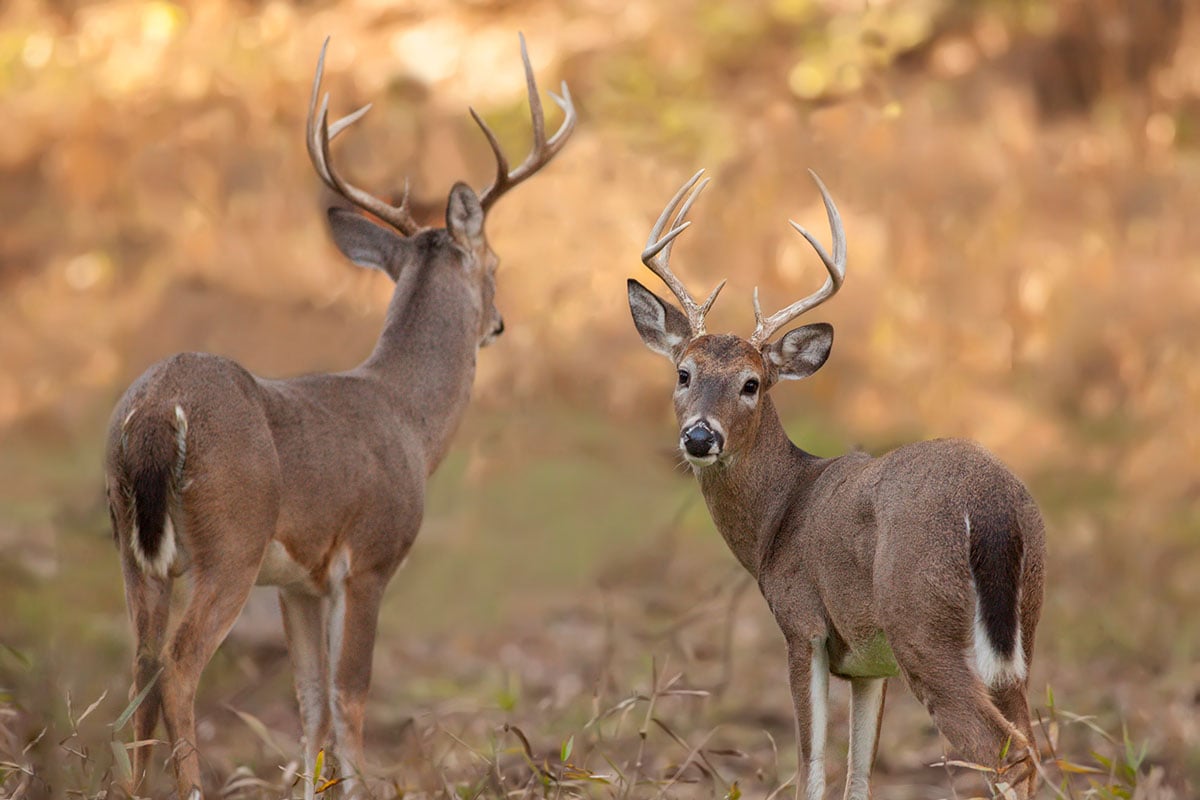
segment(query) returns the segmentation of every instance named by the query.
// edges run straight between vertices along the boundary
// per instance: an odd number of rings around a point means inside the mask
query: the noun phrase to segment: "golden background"
[[[370,352],[391,288],[385,277],[350,265],[330,243],[302,131],[319,44],[332,35],[325,75],[335,115],[374,101],[374,111],[336,143],[334,159],[357,184],[387,197],[411,180],[418,207],[435,220],[455,179],[487,184],[493,161],[466,108],[479,109],[517,161],[530,137],[516,32],[523,31],[543,91],[568,81],[581,117],[575,136],[552,166],[502,200],[488,221],[507,333],[480,356],[472,409],[431,489],[424,532],[385,602],[368,725],[369,751],[386,792],[471,792],[487,774],[529,776],[517,739],[496,726],[517,724],[552,767],[572,736],[570,761],[593,774],[626,774],[647,706],[640,700],[587,727],[593,715],[672,679],[711,695],[660,697],[641,775],[669,781],[671,764],[689,763],[667,793],[770,795],[795,769],[781,637],[714,531],[693,480],[676,466],[668,365],[642,347],[629,320],[623,279],[633,275],[662,290],[637,260],[654,217],[685,177],[704,165],[713,177],[672,264],[697,295],[729,278],[708,328],[749,334],[754,285],[769,311],[817,288],[824,273],[787,218],[829,239],[810,166],[827,182],[844,216],[851,258],[845,289],[811,317],[835,324],[834,355],[818,376],[773,391],[794,440],[820,456],[938,436],[971,436],[995,451],[1027,482],[1048,515],[1049,578],[1031,692],[1076,797],[1093,782],[1139,782],[1143,798],[1191,797],[1200,787],[1200,359],[1200,12],[1182,0],[777,0],[737,3],[712,0],[429,0],[262,3],[9,0],[0,18],[0,602],[0,793],[97,795],[121,774],[111,723],[126,704],[130,639],[102,495],[101,452],[106,415],[127,384],[155,360],[180,350],[217,351],[268,377],[349,368]],[[277,796],[300,749],[290,677],[270,593],[262,590],[201,684],[200,732],[208,779],[231,796]],[[923,710],[897,684],[885,718],[875,790],[887,797],[945,797],[942,745]],[[845,744],[844,687],[836,686],[830,776],[836,793]],[[592,794],[621,796],[621,788],[580,779]],[[684,758],[704,739],[709,765]]]

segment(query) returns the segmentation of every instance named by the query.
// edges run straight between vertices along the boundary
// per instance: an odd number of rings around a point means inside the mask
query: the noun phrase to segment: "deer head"
[[[701,305],[696,302],[669,268],[670,251],[676,238],[692,224],[685,217],[709,181],[701,179],[703,169],[686,182],[666,206],[649,235],[642,262],[670,288],[683,310],[670,304],[633,279],[628,280],[629,303],[636,328],[647,347],[671,360],[678,373],[673,402],[680,427],[680,448],[687,460],[697,469],[733,459],[754,441],[767,391],[779,381],[807,378],[823,365],[832,347],[833,329],[823,322],[792,329],[775,342],[770,341],[784,326],[831,297],[843,284],[846,266],[846,244],[840,216],[823,182],[810,171],[823,199],[833,236],[832,258],[814,236],[795,222],[790,223],[816,250],[829,274],[821,289],[764,319],[755,288],[754,301],[756,328],[748,340],[733,334],[707,334],[704,319],[725,283],[721,282]],[[667,234],[662,233],[678,207]]]
[[[466,183],[455,183],[448,196],[444,228],[423,227],[412,217],[407,183],[399,205],[391,205],[350,184],[332,168],[329,145],[336,136],[363,117],[371,107],[370,103],[331,124],[328,120],[328,93],[318,102],[328,38],[323,45],[312,88],[305,139],[312,166],[324,183],[341,197],[389,226],[384,228],[360,214],[339,207],[328,210],[333,239],[341,251],[356,264],[382,271],[398,284],[391,305],[403,305],[419,275],[402,282],[402,276],[417,271],[417,265],[456,277],[450,283],[468,307],[478,312],[478,346],[485,346],[504,331],[503,319],[494,304],[497,257],[486,241],[485,226],[487,212],[502,195],[537,172],[559,152],[573,131],[577,116],[565,81],[560,95],[550,94],[565,116],[557,132],[547,139],[540,97],[522,34],[520,41],[532,121],[534,144],[526,159],[512,171],[495,135],[473,108],[469,112],[484,134],[497,160],[497,173],[492,185],[478,195]]]

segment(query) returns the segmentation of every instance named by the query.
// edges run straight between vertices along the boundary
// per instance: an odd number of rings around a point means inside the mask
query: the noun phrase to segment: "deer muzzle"
[[[480,347],[486,347],[493,343],[505,330],[505,325],[502,317],[497,315],[495,325],[491,331],[481,340]]]
[[[691,424],[681,432],[680,445],[689,461],[697,465],[707,465],[715,462],[723,447],[723,436],[706,421],[702,419]]]

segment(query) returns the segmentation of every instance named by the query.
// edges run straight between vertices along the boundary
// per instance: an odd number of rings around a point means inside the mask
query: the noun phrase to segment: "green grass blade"
[[[118,741],[114,740],[109,743],[113,753],[116,766],[122,778],[127,784],[132,782],[133,778],[132,768],[128,752],[124,744]]]
[[[160,668],[146,685],[134,698],[112,724],[114,732],[118,732],[127,724],[129,720],[144,701],[159,679],[163,670]]]

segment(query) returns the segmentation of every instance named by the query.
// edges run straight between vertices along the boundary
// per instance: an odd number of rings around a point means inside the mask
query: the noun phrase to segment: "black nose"
[[[500,317],[496,326],[493,332],[493,335],[498,336],[502,334],[505,329],[504,322],[502,317]]]
[[[689,455],[700,458],[710,455],[715,455],[720,452],[722,445],[722,437],[703,422],[698,422],[684,431],[682,437],[684,447]]]

